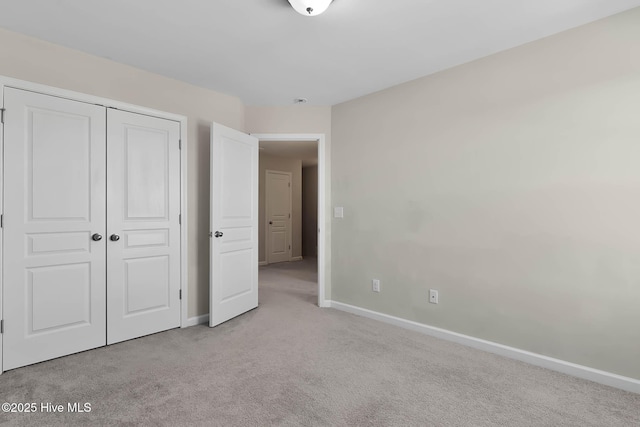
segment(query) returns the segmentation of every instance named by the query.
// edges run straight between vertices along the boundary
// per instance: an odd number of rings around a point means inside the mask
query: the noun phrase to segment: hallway
[[[286,262],[267,265],[259,267],[259,304],[270,304],[277,299],[279,304],[286,303],[291,299],[296,299],[317,307],[317,299],[318,289],[317,258],[313,257],[308,257],[300,261]]]

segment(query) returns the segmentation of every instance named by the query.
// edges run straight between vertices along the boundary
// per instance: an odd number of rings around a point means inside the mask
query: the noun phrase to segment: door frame
[[[269,191],[268,178],[270,173],[280,174],[289,176],[289,209],[288,230],[289,228],[288,243],[289,248],[288,257],[288,261],[292,261],[292,236],[293,232],[292,225],[292,186],[293,188],[292,179],[293,175],[291,172],[271,170],[265,170],[265,194],[264,198],[265,206],[264,208],[265,212],[265,261],[269,264],[271,263],[269,257],[270,251],[267,250],[270,242],[269,220],[267,216],[269,203]]]
[[[181,309],[181,328],[190,326],[188,319],[188,280],[187,273],[188,260],[187,247],[188,225],[187,194],[187,149],[188,145],[187,124],[187,117],[179,115],[102,97],[82,93],[0,75],[0,109],[4,109],[4,87],[10,87],[76,101],[99,105],[108,108],[113,108],[174,121],[180,122],[180,192],[181,223],[180,236],[180,256],[181,264],[180,279],[180,287],[182,292]],[[4,159],[1,155],[4,151],[4,124],[0,122],[0,213],[4,212],[2,204],[4,197]],[[1,251],[4,237],[2,228],[0,228],[0,271],[3,271],[4,260]],[[0,276],[0,320],[3,315],[2,309],[4,302],[2,298],[3,292],[2,274]],[[3,347],[0,339],[0,374],[2,365]]]
[[[257,137],[259,141],[306,141],[316,141],[318,144],[318,212],[317,216],[318,220],[318,253],[317,257],[318,265],[318,307],[330,307],[330,303],[325,299],[325,286],[328,275],[326,260],[330,255],[330,247],[326,247],[327,231],[326,213],[327,209],[326,201],[327,197],[326,191],[327,191],[326,179],[328,175],[327,164],[327,150],[325,134],[307,133],[300,134],[276,133],[255,133],[250,135]]]

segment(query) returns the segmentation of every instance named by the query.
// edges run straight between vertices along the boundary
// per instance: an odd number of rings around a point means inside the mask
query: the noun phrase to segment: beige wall
[[[292,159],[279,157],[260,153],[259,162],[259,261],[262,262],[266,261],[266,232],[267,230],[265,217],[266,213],[266,170],[289,172],[292,174],[291,190],[292,216],[291,226],[292,250],[291,255],[293,258],[302,256],[302,161],[298,159]]]
[[[305,257],[309,256],[313,257],[317,256],[317,208],[318,186],[318,166],[309,166],[302,169],[302,255]]]
[[[188,116],[188,213],[189,229],[188,238],[189,316],[208,313],[209,243],[209,150],[210,122],[215,121],[240,130],[244,130],[244,106],[238,98],[197,87],[108,60],[0,29],[0,75],[6,76],[130,103],[182,115]]]
[[[638,9],[333,107],[332,119],[332,204],[345,207],[344,219],[333,221],[332,299],[622,375],[640,379],[640,24]],[[428,288],[440,290],[440,305],[428,304]],[[382,280],[382,293],[371,293],[371,278]]]
[[[325,284],[325,299],[331,299],[331,190],[331,133],[332,129],[331,116],[331,107],[323,106],[296,105],[283,107],[271,107],[249,106],[245,107],[245,130],[250,133],[277,133],[300,134],[318,133],[325,134],[326,156],[325,195],[326,199],[325,224],[326,241],[325,260],[326,271]]]

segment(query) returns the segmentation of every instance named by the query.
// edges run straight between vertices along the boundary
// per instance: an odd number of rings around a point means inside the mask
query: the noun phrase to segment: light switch
[[[343,207],[334,207],[334,218],[343,218],[344,214],[343,209]]]

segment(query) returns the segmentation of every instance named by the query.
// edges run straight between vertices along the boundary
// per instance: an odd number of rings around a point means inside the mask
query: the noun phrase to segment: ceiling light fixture
[[[333,0],[288,0],[291,6],[299,13],[305,16],[315,16],[320,14],[327,10],[332,1]]]

